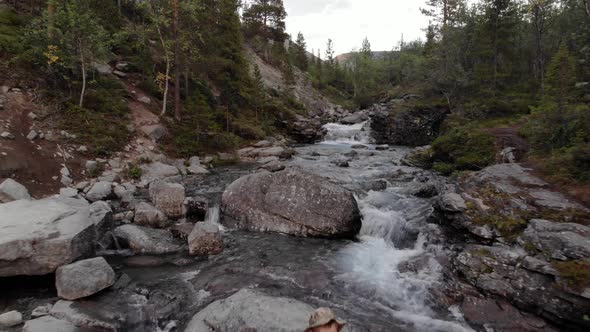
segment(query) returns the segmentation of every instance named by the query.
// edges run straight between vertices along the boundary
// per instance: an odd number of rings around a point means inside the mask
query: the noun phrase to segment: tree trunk
[[[85,61],[82,50],[82,44],[80,41],[79,45],[80,51],[80,59],[82,75],[82,87],[80,96],[79,105],[81,107],[83,107],[84,98],[85,94],[87,81],[86,74],[86,70]]]
[[[166,57],[166,65],[165,82],[165,86],[163,96],[163,101],[162,110],[160,114],[160,116],[161,116],[165,115],[167,107],[167,100],[169,88],[169,83],[170,65],[170,61],[168,57]]]
[[[174,65],[175,85],[174,92],[175,116],[176,120],[180,120],[181,116],[180,85],[180,78],[181,74],[180,67],[180,43],[178,34],[179,28],[179,5],[178,0],[173,0],[173,30],[175,42],[175,52]]]
[[[587,16],[590,18],[590,0],[584,0],[584,5]]]
[[[160,27],[158,23],[156,23],[156,27],[161,44],[165,55],[166,64],[165,83],[163,98],[162,110],[160,116],[165,115],[167,108],[167,101],[169,86],[170,63],[170,58],[163,36]],[[155,12],[152,6],[153,15],[155,16]]]
[[[48,25],[48,29],[47,33],[49,38],[53,38],[54,34],[54,21],[56,9],[55,0],[49,0],[47,4]]]

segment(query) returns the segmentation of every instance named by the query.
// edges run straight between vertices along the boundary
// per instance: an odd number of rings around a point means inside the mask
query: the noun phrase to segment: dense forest
[[[294,116],[307,113],[288,88],[281,91],[264,89],[259,68],[245,60],[245,46],[255,51],[264,61],[282,71],[286,86],[294,86],[296,75],[307,75],[315,87],[334,102],[352,110],[365,108],[393,97],[414,94],[421,96],[414,107],[441,107],[451,112],[443,127],[443,134],[424,155],[418,157],[425,165],[445,174],[464,169],[478,169],[494,162],[493,137],[485,128],[501,125],[515,127],[531,146],[530,161],[536,160],[559,183],[584,183],[590,180],[590,114],[588,110],[590,83],[590,5],[584,0],[482,0],[470,5],[466,0],[428,0],[421,8],[430,21],[423,40],[399,42],[391,51],[374,53],[368,38],[343,61],[338,61],[333,49],[334,41],[328,39],[325,51],[307,49],[304,35],[290,36],[284,31],[286,14],[282,0],[258,0],[242,3],[236,0],[108,1],[49,0],[28,2],[12,1],[13,8],[2,7],[0,41],[3,59],[41,81],[42,95],[59,109],[63,125],[75,129],[83,141],[94,142],[97,154],[108,154],[120,149],[126,138],[126,105],[121,101],[126,92],[119,81],[95,75],[101,64],[123,59],[130,63],[123,74],[132,77],[144,91],[159,98],[162,116],[172,130],[166,146],[175,153],[189,155],[202,151],[237,148],[243,142],[286,131]]]

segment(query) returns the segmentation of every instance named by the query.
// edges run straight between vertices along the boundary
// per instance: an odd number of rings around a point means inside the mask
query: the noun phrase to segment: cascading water
[[[433,211],[431,203],[425,200],[404,194],[402,188],[390,186],[384,191],[370,191],[359,196],[358,201],[363,219],[363,225],[359,235],[360,241],[349,245],[339,251],[334,260],[334,269],[339,272],[336,277],[360,297],[367,298],[390,313],[392,317],[405,322],[418,331],[471,331],[464,323],[440,318],[431,308],[431,289],[440,283],[442,268],[435,258],[440,252],[440,248],[427,242],[428,228],[427,219]],[[376,151],[365,154],[367,157],[359,158],[351,164],[355,171],[343,170],[345,176],[334,175],[334,168],[320,175],[331,177],[349,183],[362,182],[369,178],[376,178],[390,173],[394,167],[391,162],[391,152],[384,152],[382,156]],[[365,123],[350,126],[335,124],[329,124],[324,127],[328,130],[325,143],[350,144],[366,143],[370,133],[362,130]],[[306,162],[305,168],[319,172],[325,171]],[[405,268],[406,264],[417,262],[412,269]]]
[[[346,125],[335,123],[328,123],[322,127],[327,130],[327,133],[323,143],[328,144],[365,144],[370,143],[370,138],[369,133],[366,129],[367,121],[352,125]]]

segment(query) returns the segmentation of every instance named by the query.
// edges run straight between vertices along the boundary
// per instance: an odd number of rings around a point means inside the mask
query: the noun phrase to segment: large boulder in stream
[[[22,275],[42,275],[52,273],[59,267],[92,253],[94,246],[96,235],[95,223],[91,217],[88,204],[73,203],[73,199],[70,204],[65,200],[51,198],[37,201],[21,200],[0,205],[0,277]]]
[[[222,212],[230,218],[229,222],[240,228],[255,231],[263,231],[276,232],[300,236],[333,237],[354,237],[361,228],[361,218],[357,203],[351,192],[318,176],[295,169],[288,169],[283,171],[272,173],[257,173],[240,178],[227,188],[222,197]]]
[[[216,301],[194,316],[184,332],[221,331],[268,331],[301,332],[306,329],[309,317],[314,309],[309,305],[290,298],[268,296],[258,291],[247,289],[243,289],[227,299]]]
[[[371,114],[371,135],[377,144],[403,145],[412,146],[422,146],[430,144],[438,135],[442,124],[448,113],[448,110],[444,108],[416,108],[393,109],[376,111]]]

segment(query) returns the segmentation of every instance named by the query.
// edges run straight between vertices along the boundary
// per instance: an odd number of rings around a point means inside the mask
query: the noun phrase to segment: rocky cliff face
[[[384,105],[376,105],[370,110],[371,116],[371,126],[373,138],[377,144],[384,144],[414,146],[421,146],[430,144],[438,135],[441,126],[448,113],[447,109],[442,108],[408,107],[399,104],[404,102],[400,99],[400,103],[391,103]]]

